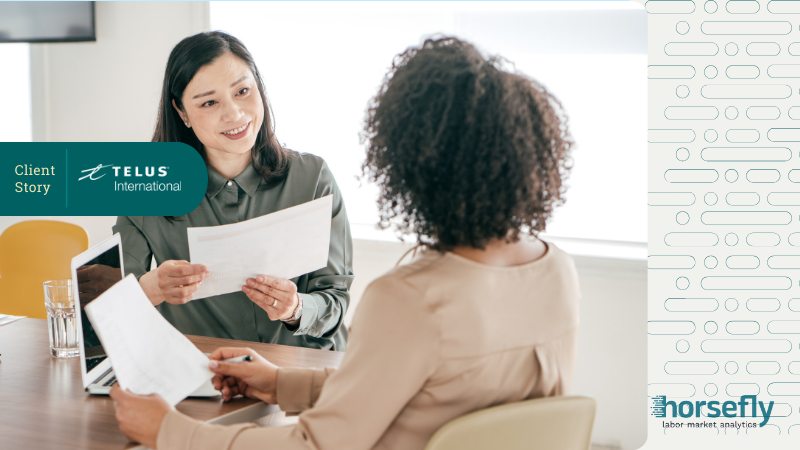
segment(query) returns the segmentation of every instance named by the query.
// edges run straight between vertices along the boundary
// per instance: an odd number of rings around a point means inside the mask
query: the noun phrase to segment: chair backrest
[[[71,278],[71,259],[89,248],[88,234],[81,226],[63,222],[44,220],[35,220],[16,223],[5,230],[0,236],[0,314],[22,315],[33,318],[46,318],[43,283],[49,280]]]
[[[516,450],[589,450],[595,414],[596,404],[594,399],[588,397],[570,396],[541,398],[497,406],[477,411],[455,419],[446,424],[436,432],[424,450],[486,450],[491,449]]]

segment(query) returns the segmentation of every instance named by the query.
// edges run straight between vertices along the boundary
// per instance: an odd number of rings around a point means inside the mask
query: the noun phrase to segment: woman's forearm
[[[163,302],[165,298],[162,291],[158,285],[158,268],[150,271],[139,278],[140,285],[143,290],[152,304],[156,306]]]

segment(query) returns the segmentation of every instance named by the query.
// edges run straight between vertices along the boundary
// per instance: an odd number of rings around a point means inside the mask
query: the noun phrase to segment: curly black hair
[[[554,208],[564,203],[565,181],[571,167],[570,149],[574,144],[568,129],[568,120],[559,101],[540,84],[523,74],[504,70],[507,61],[497,56],[486,58],[472,45],[452,36],[426,40],[420,47],[413,47],[396,56],[377,94],[369,103],[361,140],[368,154],[362,168],[363,176],[380,187],[379,210],[381,228],[389,228],[394,221],[397,232],[416,235],[417,241],[443,252],[461,246],[483,249],[490,240],[501,239],[514,243],[522,233],[535,235],[544,230]]]

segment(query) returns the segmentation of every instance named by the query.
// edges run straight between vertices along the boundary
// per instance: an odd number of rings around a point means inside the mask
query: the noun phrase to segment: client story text
[[[26,164],[16,165],[14,169],[15,175],[27,177],[34,176],[55,176],[55,166],[45,167],[37,167]],[[32,193],[44,195],[47,195],[51,185],[42,183],[30,183],[19,181],[15,183],[15,192],[20,193]]]

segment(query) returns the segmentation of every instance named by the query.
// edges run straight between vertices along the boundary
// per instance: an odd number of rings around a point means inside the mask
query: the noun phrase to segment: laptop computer
[[[116,378],[110,361],[84,310],[87,305],[106,290],[124,277],[123,256],[120,236],[118,233],[73,258],[71,265],[71,270],[75,301],[76,323],[83,388],[92,395],[108,395],[112,386],[116,384]],[[189,396],[198,397],[211,397],[219,394],[210,380]]]

